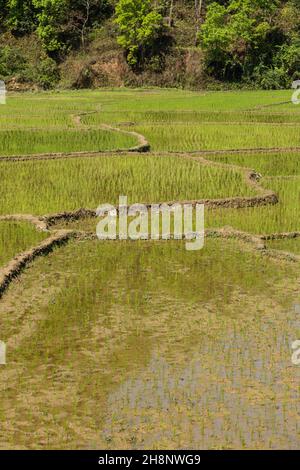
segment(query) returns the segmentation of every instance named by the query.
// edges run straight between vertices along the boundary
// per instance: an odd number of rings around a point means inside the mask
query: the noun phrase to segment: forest
[[[101,86],[173,86],[193,89],[233,87],[272,89],[282,89],[290,87],[292,81],[300,78],[300,0],[88,0],[0,0],[0,79],[5,80],[11,89],[27,89],[33,87],[48,89],[57,87],[68,88],[91,88]]]

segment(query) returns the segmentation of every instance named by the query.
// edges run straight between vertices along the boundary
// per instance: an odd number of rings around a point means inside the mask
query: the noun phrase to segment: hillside
[[[87,0],[2,0],[0,47],[0,79],[4,80],[10,90],[65,88],[84,88],[122,86],[147,86],[180,87],[193,89],[245,87],[271,89],[289,88],[292,82],[300,77],[300,21],[298,13],[299,0],[222,0],[214,2],[210,0]]]

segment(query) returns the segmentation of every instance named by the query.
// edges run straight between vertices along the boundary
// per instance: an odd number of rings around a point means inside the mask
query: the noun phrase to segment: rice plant
[[[203,251],[187,252],[182,242],[109,242],[74,240],[45,257],[37,258],[9,288],[0,302],[1,340],[6,342],[9,353],[8,366],[0,369],[4,400],[0,402],[1,429],[0,442],[7,448],[56,449],[106,448],[161,448],[226,448],[296,448],[299,444],[296,422],[299,415],[299,377],[291,362],[290,344],[300,335],[298,318],[293,307],[299,300],[299,264],[267,257],[236,240],[207,239]],[[102,203],[118,204],[119,195],[127,195],[129,204],[136,202],[162,202],[255,195],[254,189],[245,182],[243,168],[252,168],[261,174],[260,184],[278,194],[279,204],[243,209],[206,209],[205,228],[230,227],[256,234],[299,231],[300,160],[298,151],[242,152],[244,148],[299,147],[300,106],[290,104],[291,91],[195,92],[180,90],[135,90],[124,89],[9,95],[7,105],[0,108],[0,214],[24,213],[40,215],[77,209],[81,207],[95,208]],[[136,138],[100,129],[101,124],[110,124],[123,130],[135,130],[144,134],[157,154],[143,155],[117,154],[48,160],[9,161],[11,155],[102,150],[136,146]],[[38,243],[47,236],[26,223],[0,222],[0,268],[19,253]],[[164,153],[169,151],[235,149],[240,153],[209,154],[207,158],[237,167],[216,166]],[[299,254],[299,238],[267,241],[267,247]],[[67,224],[68,228],[95,231],[96,218]],[[53,230],[67,226],[61,222]]]
[[[151,124],[143,126],[136,126],[132,127],[135,131],[146,136],[147,140],[151,143],[152,149],[158,151],[186,151],[209,150],[221,150],[259,148],[282,148],[300,147],[300,138],[298,126],[275,126],[267,124],[257,123],[246,123],[237,124],[213,123],[203,122],[200,124],[178,124],[168,125],[164,124],[160,125]]]
[[[153,203],[210,198],[217,198],[237,196],[250,196],[255,195],[255,191],[247,186],[241,173],[230,169],[226,170],[177,157],[164,156],[160,157],[138,155],[140,156],[110,156],[41,161],[26,161],[9,165],[5,162],[0,165],[0,175],[2,183],[0,187],[0,213],[4,214],[15,213],[31,213],[40,215],[67,210],[74,210],[81,207],[95,208],[102,203],[118,203],[120,195],[127,195],[129,203],[143,202]],[[13,190],[17,187],[18,191]]]
[[[16,155],[63,152],[100,151],[128,148],[133,147],[137,145],[137,140],[131,136],[116,132],[111,132],[107,130],[68,130],[70,129],[49,131],[43,130],[34,130],[14,130],[0,131],[0,156]]]
[[[30,248],[36,245],[48,236],[46,233],[38,232],[31,224],[23,222],[4,221],[0,221],[0,268],[17,255]]]
[[[299,230],[300,210],[300,177],[290,179],[270,178],[263,183],[265,187],[272,189],[279,195],[279,203],[273,206],[268,206],[256,208],[248,208],[236,210],[235,209],[207,211],[206,224],[210,227],[215,227],[230,226],[240,230],[257,234],[267,234],[285,232],[290,232]]]
[[[254,154],[256,153],[247,154],[246,152],[241,154],[230,154],[208,155],[207,159],[223,163],[236,165],[249,168],[254,169],[262,175],[265,176],[276,176],[281,177],[292,176],[296,176],[300,175],[300,152],[288,152],[282,153],[278,152],[274,153],[262,153]]]
[[[37,261],[24,274],[20,282],[8,291],[4,303],[0,304],[1,336],[8,344],[14,359],[14,375],[7,369],[0,369],[1,384],[10,379],[6,400],[0,404],[2,422],[8,422],[13,412],[19,431],[17,435],[8,428],[0,432],[8,447],[53,448],[131,448],[133,434],[139,448],[155,446],[159,442],[163,448],[193,447],[218,447],[221,437],[225,447],[253,447],[266,448],[270,445],[293,448],[298,437],[294,433],[294,423],[299,413],[299,400],[294,400],[298,377],[290,367],[285,367],[290,355],[289,344],[295,333],[295,317],[290,307],[296,296],[295,287],[299,273],[294,266],[276,264],[258,254],[244,252],[236,243],[210,240],[203,251],[188,255],[182,243],[124,243],[74,242]],[[34,292],[34,302],[28,302],[26,295]],[[26,429],[34,429],[34,438],[28,433]],[[277,407],[284,396],[284,406]]]

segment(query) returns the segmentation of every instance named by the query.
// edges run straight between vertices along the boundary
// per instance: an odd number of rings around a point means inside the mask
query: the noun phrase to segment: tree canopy
[[[94,38],[96,33],[105,21],[109,20],[114,26],[113,39],[123,50],[128,64],[136,72],[155,63],[158,72],[164,67],[161,58],[172,54],[175,50],[196,47],[203,52],[205,74],[213,80],[250,84],[265,88],[280,88],[288,86],[292,80],[300,78],[300,0],[90,0],[0,0],[0,35],[8,32],[17,38],[35,34],[39,40],[44,54],[43,59],[50,69],[54,66],[51,60],[60,63],[73,50],[85,50],[92,33]],[[17,51],[9,51],[0,38],[0,70],[13,71],[22,65],[22,59],[16,59]],[[194,28],[194,39],[191,39],[191,28]]]

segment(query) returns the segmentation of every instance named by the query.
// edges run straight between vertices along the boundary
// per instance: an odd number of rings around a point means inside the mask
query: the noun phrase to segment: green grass
[[[282,232],[297,231],[300,227],[300,207],[299,203],[300,197],[300,177],[290,179],[269,178],[263,182],[263,186],[273,190],[279,195],[279,204],[272,206],[268,206],[256,208],[217,210],[207,212],[206,219],[206,227],[215,227],[230,226],[240,230],[257,234],[266,234]]]
[[[98,101],[101,97],[101,111],[128,112],[128,111],[143,112],[147,111],[154,112],[158,111],[162,112],[203,111],[216,112],[223,111],[246,111],[278,113],[283,112],[290,112],[296,115],[300,112],[299,106],[296,106],[291,103],[292,90],[274,91],[252,91],[220,92],[194,92],[188,91],[151,89],[147,90],[139,89],[137,90],[119,90],[99,92],[93,92],[93,98]],[[86,96],[91,92],[87,92]],[[284,102],[288,104],[281,104]]]
[[[138,145],[137,140],[133,137],[120,133],[103,130],[69,130],[54,130],[50,131],[42,130],[13,130],[0,132],[0,156],[63,152],[96,151],[100,151],[129,148]]]
[[[275,233],[300,231],[300,207],[299,203],[300,197],[300,177],[290,179],[269,178],[263,181],[264,187],[274,190],[279,197],[279,203],[275,205],[270,205],[250,208],[238,209],[221,209],[205,210],[205,228],[220,228],[225,226],[251,233],[261,235]],[[67,224],[61,223],[57,226],[60,228],[74,228],[80,230],[95,231],[98,219],[88,219]]]
[[[206,158],[210,160],[221,162],[221,163],[232,164],[253,169],[265,176],[293,176],[300,175],[300,152],[282,153],[279,152],[275,153],[264,153],[254,154],[256,153],[248,154],[247,153],[241,154],[230,154],[208,155]]]
[[[106,122],[123,125],[130,124],[148,125],[151,124],[183,124],[187,123],[191,124],[214,123],[247,123],[251,124],[260,123],[277,125],[286,124],[297,126],[300,121],[300,113],[284,112],[277,112],[247,111],[243,112],[239,111],[192,111],[188,110],[176,111],[151,111],[141,112],[128,109],[127,111],[109,111],[107,106],[107,110],[83,116],[82,122],[88,125],[98,125]]]
[[[91,129],[87,135],[74,136],[71,129],[76,126],[72,117],[84,112],[96,112],[82,118],[82,122],[92,126],[102,123],[123,125],[129,122],[135,123],[135,128],[148,137],[154,149],[161,150],[188,150],[248,147],[286,147],[300,145],[297,129],[300,118],[300,107],[290,103],[291,91],[249,92],[195,92],[153,89],[155,90],[114,90],[29,94],[9,96],[6,106],[0,107],[0,129],[6,132],[0,136],[0,154],[42,152],[46,147],[48,152],[54,151],[101,150],[130,146],[131,138],[118,135],[111,136],[108,143],[102,130],[96,137]],[[66,134],[62,129],[69,130]],[[24,151],[22,141],[26,147]]]
[[[128,203],[145,202],[166,202],[174,200],[192,200],[206,198],[216,198],[236,196],[250,196],[255,194],[246,184],[240,172],[204,165],[195,161],[187,160],[177,157],[155,157],[138,155],[140,156],[114,156],[41,161],[27,161],[9,165],[5,162],[0,167],[0,172],[2,183],[0,187],[0,213],[4,214],[15,213],[30,213],[42,215],[47,213],[78,209],[79,207],[95,208],[102,203],[118,203],[120,195],[128,195]],[[13,190],[17,187],[18,191]]]
[[[153,149],[165,149],[182,151],[202,149],[261,147],[292,147],[300,144],[298,124],[300,117],[300,107],[290,103],[291,91],[211,92],[193,92],[174,90],[111,90],[11,95],[6,106],[0,106],[0,154],[23,154],[41,152],[107,149],[135,145],[131,137],[96,129],[103,122],[130,130],[137,129],[148,137]],[[1,193],[0,213],[5,214],[12,212],[31,212],[37,214],[76,209],[82,206],[94,207],[103,202],[117,202],[119,194],[127,194],[130,202],[159,202],[171,200],[241,196],[253,195],[243,182],[239,173],[212,168],[205,168],[196,163],[184,162],[167,157],[163,159],[132,157],[114,157],[110,159],[106,157],[102,159],[18,163],[11,166],[0,165],[1,182]],[[264,175],[263,185],[278,192],[280,200],[278,205],[250,209],[206,211],[206,227],[219,227],[227,225],[254,233],[266,233],[299,230],[299,178],[300,160],[299,153],[277,153],[209,155],[212,160],[252,168]],[[83,129],[77,128],[73,117],[83,112],[95,112],[82,117]]]
[[[133,129],[137,132],[143,134],[151,144],[152,149],[158,151],[181,151],[214,150],[246,149],[255,148],[275,148],[282,147],[286,148],[295,147],[300,147],[300,138],[298,126],[287,126],[283,127],[271,126],[267,124],[256,123],[248,124],[234,124],[226,123],[219,124],[204,123],[198,124],[151,125],[145,126],[134,126]]]
[[[31,225],[29,223],[5,221],[0,221],[0,267],[4,265],[17,255],[34,246],[47,237],[46,233],[39,232]]]

